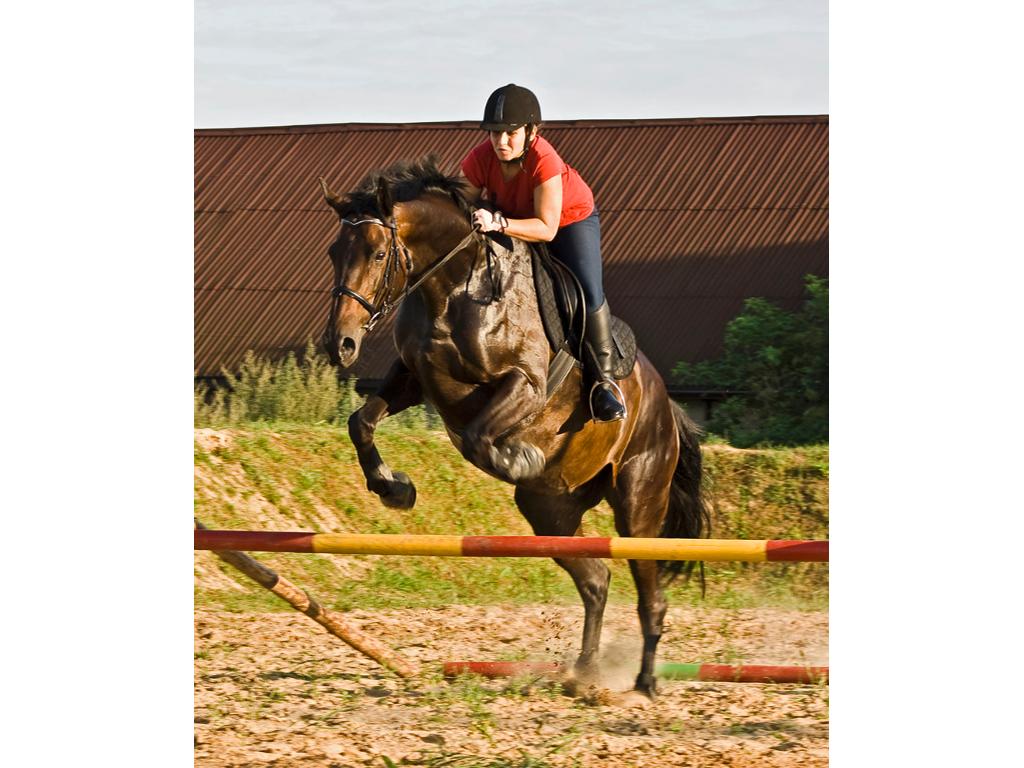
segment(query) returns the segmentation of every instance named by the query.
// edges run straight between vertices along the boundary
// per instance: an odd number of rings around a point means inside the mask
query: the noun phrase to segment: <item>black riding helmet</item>
[[[541,112],[538,99],[531,90],[512,84],[508,84],[494,91],[487,100],[482,121],[480,127],[485,130],[511,131],[525,124],[537,124],[541,122]]]

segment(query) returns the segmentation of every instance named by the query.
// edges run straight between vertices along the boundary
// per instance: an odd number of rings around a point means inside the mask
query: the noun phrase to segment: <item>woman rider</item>
[[[489,139],[476,146],[462,162],[461,170],[470,187],[470,200],[480,203],[484,190],[498,210],[476,209],[472,221],[482,232],[497,231],[531,242],[547,242],[552,253],[571,269],[583,287],[587,310],[585,340],[593,352],[599,371],[590,393],[590,406],[595,421],[614,421],[625,417],[625,408],[613,379],[614,349],[611,333],[611,314],[603,292],[599,215],[590,189],[576,170],[564,163],[550,143],[538,135],[541,122],[540,104],[532,91],[510,83],[494,91],[486,102],[481,128],[489,132]]]

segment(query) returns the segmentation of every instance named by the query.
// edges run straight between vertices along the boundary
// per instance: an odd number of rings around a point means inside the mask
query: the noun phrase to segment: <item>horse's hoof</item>
[[[601,682],[600,670],[596,664],[592,662],[581,663],[577,661],[575,664],[565,669],[562,681],[564,685],[574,692],[579,692],[599,686]]]
[[[649,675],[639,674],[635,682],[633,692],[637,693],[646,697],[651,701],[655,699],[657,691],[656,686],[656,677]]]
[[[492,446],[489,451],[490,463],[495,470],[509,480],[514,482],[538,477],[542,474],[545,466],[545,458],[543,453],[539,448],[529,443],[513,442],[506,442],[499,445]]]
[[[379,494],[383,504],[389,508],[404,509],[411,509],[416,503],[416,489],[408,475],[403,472],[394,472],[392,480],[387,482],[387,491]]]

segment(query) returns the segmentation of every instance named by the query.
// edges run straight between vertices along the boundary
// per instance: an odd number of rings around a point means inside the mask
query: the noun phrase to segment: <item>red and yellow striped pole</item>
[[[758,562],[773,561],[828,562],[828,540],[747,540],[538,536],[468,536],[446,535],[346,534],[212,530],[195,530],[195,550],[230,550],[280,552],[481,557],[570,557],[648,560]]]
[[[769,683],[815,683],[828,681],[829,670],[827,666],[803,667],[799,666],[745,665],[706,664],[700,663],[662,663],[657,666],[656,675],[661,679],[715,682]],[[471,673],[491,678],[508,677],[525,674],[559,674],[567,671],[566,666],[553,662],[528,662],[501,661],[497,662],[444,662],[443,675],[449,677]]]

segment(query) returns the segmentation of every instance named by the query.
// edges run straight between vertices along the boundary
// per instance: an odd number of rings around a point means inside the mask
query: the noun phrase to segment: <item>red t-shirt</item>
[[[562,178],[563,197],[559,228],[587,218],[595,208],[592,192],[577,171],[563,161],[548,141],[538,135],[533,142],[520,172],[507,183],[502,176],[500,164],[489,140],[475,147],[462,162],[461,169],[466,178],[476,187],[488,190],[498,209],[510,218],[536,218],[532,192],[537,186],[559,174]]]

